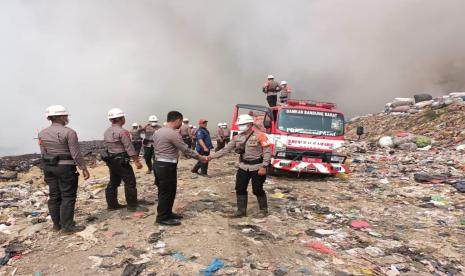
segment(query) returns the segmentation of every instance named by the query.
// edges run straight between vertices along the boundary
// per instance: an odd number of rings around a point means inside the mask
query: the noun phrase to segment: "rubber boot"
[[[237,211],[230,217],[234,218],[238,218],[245,217],[248,215],[246,214],[247,208],[248,196],[246,195],[237,195]]]
[[[259,212],[256,217],[263,218],[267,216],[268,216],[268,211],[267,196],[265,195],[263,196],[257,197],[258,202],[259,206]]]

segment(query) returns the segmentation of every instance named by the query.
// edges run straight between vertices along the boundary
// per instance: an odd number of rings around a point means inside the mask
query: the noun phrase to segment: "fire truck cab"
[[[255,120],[254,129],[265,132],[272,145],[272,158],[270,171],[276,174],[279,170],[301,173],[329,174],[346,173],[348,168],[343,164],[347,158],[334,152],[344,144],[344,117],[342,112],[335,110],[336,104],[311,101],[289,100],[286,105],[277,106],[272,108],[264,106],[243,104],[237,104],[234,109],[232,131],[231,136],[238,135],[237,117],[241,114],[250,114]]]

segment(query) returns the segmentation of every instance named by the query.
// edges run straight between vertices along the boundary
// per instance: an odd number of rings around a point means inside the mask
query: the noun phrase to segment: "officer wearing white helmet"
[[[192,143],[191,148],[191,149],[195,149],[196,143],[197,142],[196,135],[197,127],[193,125],[192,126],[190,129],[190,135]]]
[[[286,81],[281,81],[280,85],[281,89],[280,96],[280,100],[281,104],[286,104],[289,98],[292,91],[291,92],[291,88],[289,85]]]
[[[267,97],[267,101],[270,107],[273,107],[277,105],[277,95],[281,88],[278,82],[274,80],[274,76],[272,75],[268,75],[267,80],[264,84],[262,89],[263,93],[265,93]]]
[[[267,167],[270,165],[271,155],[270,143],[266,135],[253,128],[254,120],[250,115],[244,114],[239,116],[237,122],[239,130],[239,134],[233,137],[233,140],[229,143],[221,150],[211,155],[208,159],[210,160],[222,157],[233,150],[240,155],[240,164],[237,172],[235,188],[237,199],[237,211],[232,217],[243,217],[247,215],[247,210],[248,196],[247,189],[249,181],[251,180],[253,193],[257,198],[259,206],[259,210],[258,217],[266,217],[268,213],[268,207],[266,194],[263,188],[263,185],[266,179]]]
[[[158,123],[158,119],[156,115],[152,115],[148,117],[149,123],[143,128],[144,134],[145,132],[145,137],[143,141],[144,149],[144,158],[148,169],[146,174],[150,174],[152,172],[153,166],[154,153],[153,144],[153,135],[157,130],[161,128],[161,127]]]
[[[227,123],[223,123],[222,126],[223,131],[223,135],[225,139],[225,145],[229,143],[230,141],[230,137],[231,133]]]
[[[216,151],[218,151],[225,147],[225,140],[223,128],[223,123],[218,123],[217,125],[218,127],[216,132],[217,140],[217,146],[215,150]]]
[[[141,134],[143,133],[144,129],[137,123],[133,123],[132,125],[132,129],[130,130],[131,140],[135,150],[138,156],[139,156],[142,145],[142,139]]]
[[[125,123],[125,114],[120,108],[113,108],[108,113],[107,117],[110,121],[112,125],[104,132],[104,143],[107,151],[102,154],[102,158],[106,163],[109,168],[110,174],[110,179],[105,192],[108,210],[116,210],[126,207],[126,206],[119,204],[117,194],[118,188],[123,180],[124,188],[128,211],[132,212],[139,211],[148,211],[147,208],[139,206],[137,196],[136,180],[132,166],[130,164],[131,158],[138,169],[143,167],[139,160],[139,157],[132,144],[129,132],[122,127]]]
[[[192,141],[189,134],[189,120],[188,118],[184,118],[183,121],[183,123],[179,130],[180,133],[183,140],[188,146],[190,149],[191,147]]]
[[[53,222],[53,230],[58,231],[61,229],[63,233],[68,234],[83,230],[84,227],[75,226],[74,215],[78,184],[78,175],[76,166],[82,171],[85,181],[90,177],[86,164],[81,154],[76,132],[72,129],[67,127],[69,114],[65,107],[58,105],[47,107],[45,115],[47,119],[51,121],[51,126],[41,131],[38,136],[41,154],[45,181],[49,187],[49,198],[48,203],[49,213]]]

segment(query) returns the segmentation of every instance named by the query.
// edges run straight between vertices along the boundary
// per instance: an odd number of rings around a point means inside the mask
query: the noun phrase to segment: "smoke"
[[[203,0],[199,1],[124,1],[120,0],[37,1],[3,1],[0,5],[0,61],[0,94],[3,122],[0,134],[0,155],[38,151],[33,139],[37,131],[49,124],[43,117],[44,109],[51,104],[64,104],[72,113],[70,126],[78,131],[81,140],[101,139],[107,126],[106,111],[113,107],[123,108],[128,115],[128,123],[145,121],[152,113],[163,119],[169,110],[178,110],[193,121],[203,117],[210,120],[212,129],[217,122],[229,122],[234,103],[266,104],[260,88],[265,76],[270,73],[289,82],[295,91],[293,98],[333,101],[349,116],[379,111],[392,97],[426,93],[436,95],[465,89],[465,16],[465,1],[412,0],[346,1],[342,0],[232,1]]]

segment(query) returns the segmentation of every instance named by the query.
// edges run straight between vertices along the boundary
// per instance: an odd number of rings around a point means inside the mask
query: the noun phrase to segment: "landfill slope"
[[[419,135],[427,136],[434,139],[436,146],[445,147],[453,146],[465,140],[465,105],[463,104],[453,104],[440,109],[426,108],[415,114],[396,114],[384,113],[372,114],[354,119],[348,125],[346,137],[353,140],[358,138],[356,131],[357,126],[363,126],[365,130],[364,138],[374,142],[378,140],[381,136],[390,135],[394,135],[401,131],[405,131]]]
[[[416,183],[413,174],[420,172],[447,172],[464,160],[458,155],[446,158],[435,154],[433,159],[428,159],[429,152],[412,152],[399,151],[395,154],[362,141],[348,145],[347,150],[351,150],[351,174],[334,177],[269,177],[265,185],[269,198],[270,216],[264,219],[253,218],[258,209],[255,197],[249,192],[249,218],[233,219],[224,216],[235,209],[234,186],[237,156],[231,155],[210,164],[210,179],[194,175],[190,171],[195,161],[182,159],[179,166],[178,194],[174,209],[185,216],[182,226],[171,228],[154,225],[156,206],[156,188],[153,183],[153,175],[148,175],[142,170],[136,170],[139,198],[150,209],[150,213],[128,213],[124,211],[107,212],[103,190],[108,180],[107,168],[99,161],[91,170],[92,178],[84,183],[81,178],[77,203],[76,222],[87,227],[81,234],[66,236],[52,231],[47,209],[47,188],[37,166],[26,174],[20,174],[18,181],[1,183],[0,243],[3,248],[0,258],[10,252],[10,260],[0,267],[0,275],[35,275],[102,275],[196,275],[203,269],[216,270],[216,275],[462,275],[465,270],[463,266],[465,237],[464,198],[451,184]],[[124,203],[124,193],[120,187],[119,201]],[[463,174],[456,169],[455,178]]]

